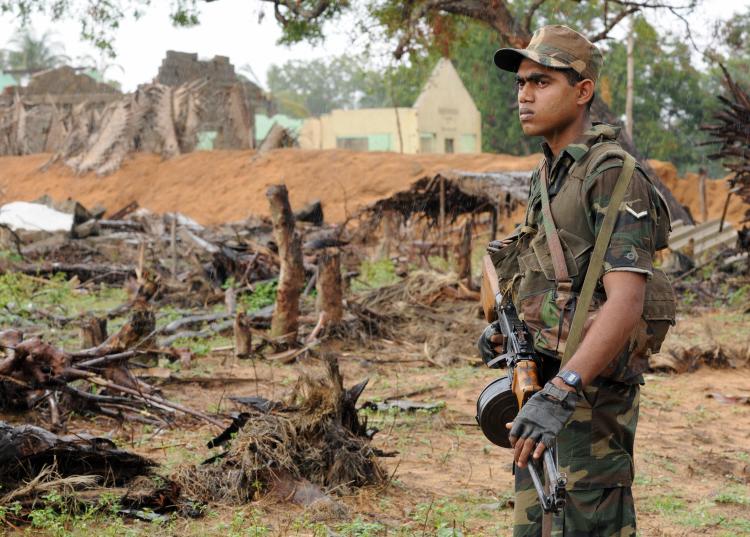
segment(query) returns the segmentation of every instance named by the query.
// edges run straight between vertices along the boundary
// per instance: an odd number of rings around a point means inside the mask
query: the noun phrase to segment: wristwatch
[[[582,380],[579,374],[574,371],[570,370],[564,370],[559,372],[556,376],[560,378],[565,384],[575,389],[578,394],[580,394],[583,388],[582,384]]]

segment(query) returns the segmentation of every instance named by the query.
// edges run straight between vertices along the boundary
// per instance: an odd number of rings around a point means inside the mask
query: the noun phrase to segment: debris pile
[[[375,457],[386,455],[369,445],[374,431],[368,430],[366,420],[360,421],[356,408],[357,400],[367,384],[367,380],[345,390],[336,357],[325,356],[327,374],[325,378],[302,377],[287,402],[277,404],[257,398],[245,402],[246,411],[237,416],[232,427],[210,442],[209,447],[225,446],[225,451],[197,466],[184,467],[176,478],[186,493],[204,501],[244,502],[257,499],[269,493],[290,499],[304,503],[305,498],[291,498],[299,491],[318,490],[312,495],[314,500],[323,496],[322,489],[345,491],[350,488],[381,483],[385,476]]]
[[[94,477],[98,479],[79,479],[76,484],[93,484],[117,486],[127,483],[137,476],[149,474],[156,465],[153,461],[136,454],[121,450],[110,440],[81,433],[65,436],[59,436],[43,428],[32,425],[13,426],[0,420],[0,484],[4,490],[21,487],[23,483],[34,480],[38,482],[54,472],[61,476],[83,476]],[[17,490],[0,500],[0,505],[6,505],[26,492]]]
[[[750,366],[750,348],[744,348],[712,342],[708,344],[685,346],[678,346],[664,350],[650,358],[650,370],[655,372],[682,373],[691,372],[701,367],[720,368],[737,368]]]
[[[176,414],[191,415],[221,428],[221,421],[200,412],[167,400],[152,386],[137,378],[130,370],[129,360],[136,357],[144,358],[156,354],[175,355],[172,349],[155,349],[154,338],[156,333],[154,313],[149,303],[158,288],[151,282],[146,282],[139,290],[130,310],[130,319],[119,331],[90,348],[75,352],[66,352],[35,336],[27,337],[19,330],[11,329],[0,332],[0,345],[2,352],[0,365],[0,410],[26,411],[34,409],[48,420],[53,430],[65,429],[68,417],[73,413],[99,414],[122,421],[127,420],[162,426],[170,424]],[[102,338],[101,323],[94,322],[98,338]]]

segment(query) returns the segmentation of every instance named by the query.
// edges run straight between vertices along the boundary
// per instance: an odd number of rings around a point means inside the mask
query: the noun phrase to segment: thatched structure
[[[364,214],[378,215],[390,210],[398,213],[406,220],[415,215],[437,222],[442,212],[453,223],[460,215],[487,212],[493,213],[501,210],[512,211],[519,202],[525,202],[528,195],[528,188],[531,172],[499,172],[477,173],[457,171],[445,171],[433,177],[425,177],[414,182],[409,189],[394,194],[388,198],[381,199],[363,209]]]
[[[479,173],[459,171],[444,171],[432,177],[425,177],[416,181],[406,190],[398,192],[389,197],[377,201],[362,209],[359,215],[361,219],[369,220],[370,226],[377,226],[386,213],[397,214],[405,222],[414,218],[425,219],[432,225],[438,225],[441,230],[446,224],[455,222],[460,216],[487,213],[491,215],[492,236],[496,233],[499,217],[504,214],[508,217],[518,205],[527,201],[531,172],[491,172]]]

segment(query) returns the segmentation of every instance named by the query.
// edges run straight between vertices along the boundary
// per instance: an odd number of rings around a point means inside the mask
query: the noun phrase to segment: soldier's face
[[[539,64],[528,59],[523,59],[516,74],[517,95],[519,107],[519,117],[523,131],[526,135],[547,137],[563,130],[574,122],[580,114],[578,99],[579,92],[576,86],[571,86],[566,77],[562,72]]]

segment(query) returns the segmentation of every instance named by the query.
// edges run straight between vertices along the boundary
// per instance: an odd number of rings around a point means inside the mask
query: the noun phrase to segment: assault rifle
[[[539,365],[528,331],[518,316],[512,301],[505,299],[499,287],[499,279],[492,260],[487,254],[482,261],[482,281],[480,297],[485,318],[490,323],[497,322],[503,337],[504,353],[487,362],[489,368],[507,367],[509,383],[504,379],[497,379],[482,392],[478,401],[477,419],[486,436],[495,443],[504,447],[510,447],[510,439],[498,435],[498,426],[505,432],[505,421],[514,418],[518,411],[532,395],[541,389],[539,382]],[[545,451],[541,462],[529,461],[528,468],[542,508],[545,513],[557,513],[564,507],[567,477],[559,472],[552,451],[555,446],[549,446]],[[542,479],[546,475],[546,491]]]

